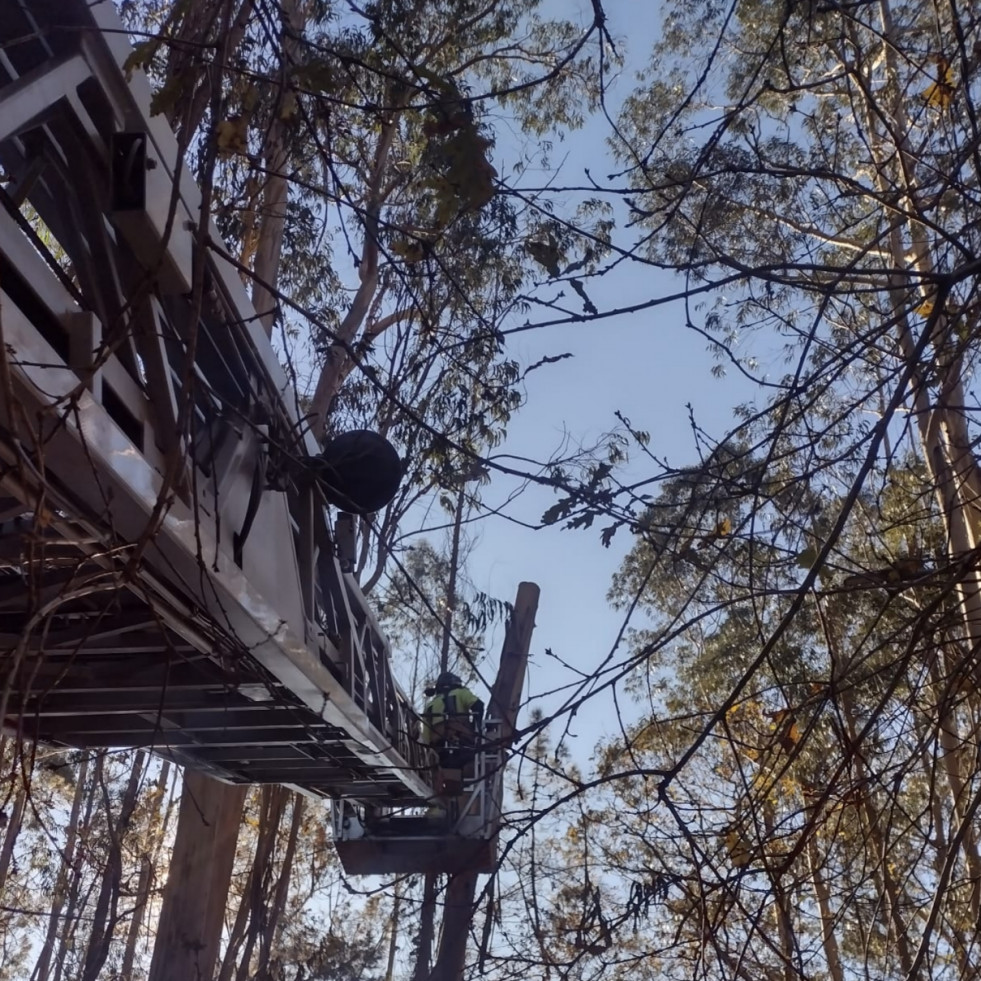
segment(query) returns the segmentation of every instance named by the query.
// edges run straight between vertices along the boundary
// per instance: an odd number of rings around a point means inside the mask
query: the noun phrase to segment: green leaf
[[[179,99],[186,91],[190,91],[192,83],[185,74],[181,73],[173,77],[161,88],[155,92],[151,99],[150,116],[166,113],[175,107]]]
[[[569,503],[566,501],[560,501],[545,511],[541,519],[543,524],[550,525],[555,523],[563,517],[569,510]]]
[[[819,555],[819,549],[815,546],[810,546],[797,556],[797,565],[802,568],[807,569],[811,569],[814,565]]]
[[[159,40],[155,38],[136,44],[131,52],[124,62],[122,68],[127,80],[131,80],[133,72],[137,69],[144,70],[149,66],[158,49],[160,44]]]

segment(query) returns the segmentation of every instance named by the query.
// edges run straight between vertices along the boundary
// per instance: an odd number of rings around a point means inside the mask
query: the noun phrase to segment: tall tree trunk
[[[13,805],[4,834],[3,843],[0,847],[0,894],[2,894],[12,859],[15,843],[21,827],[28,794],[27,788],[21,785],[15,796]]]
[[[279,100],[274,110],[264,142],[265,180],[261,203],[261,216],[256,233],[258,241],[254,266],[255,279],[252,294],[252,301],[267,336],[271,335],[277,304],[274,293],[278,279],[286,221],[289,188],[285,170],[288,159],[286,143],[289,130],[287,115],[289,108],[286,100],[290,93],[286,84],[290,66],[297,63],[298,43],[303,31],[306,7],[297,0],[280,0],[278,7],[281,23],[280,41],[281,55]]]
[[[60,938],[58,954],[54,967],[54,981],[62,981],[63,976],[67,981],[76,981],[81,970],[81,957],[80,953],[83,943],[84,929],[87,925],[86,911],[89,907],[96,884],[91,880],[86,880],[83,870],[80,870],[69,892],[69,901],[66,905],[66,911],[64,929]]]
[[[939,500],[947,532],[947,545],[952,567],[961,566],[956,587],[963,622],[964,638],[973,651],[981,647],[981,577],[974,562],[964,568],[962,559],[973,552],[978,543],[977,528],[981,490],[981,475],[967,428],[962,357],[942,358],[940,353],[955,330],[953,319],[943,310],[946,296],[927,296],[935,306],[927,322],[932,324],[933,361],[912,380],[914,413],[926,464]],[[904,222],[894,221],[888,235],[895,269],[911,267],[918,281],[926,285],[936,281],[927,232],[929,223],[919,217],[924,213],[916,186],[916,155],[909,146],[911,130],[905,107],[906,94],[899,82],[896,33],[889,0],[881,0],[875,5],[881,18],[882,56],[890,84],[891,104],[884,120],[881,106],[872,107],[865,99],[865,123],[874,138],[871,144],[879,192],[890,199],[898,188],[900,195],[898,214],[906,215]],[[911,367],[919,361],[908,314],[909,280],[905,275],[890,275],[892,313],[901,354]],[[939,395],[932,403],[924,376],[932,370],[939,376]],[[903,235],[904,228],[913,247],[909,249]],[[866,75],[865,84],[871,89],[871,80]]]
[[[150,909],[157,865],[162,847],[167,838],[168,828],[175,800],[174,785],[171,781],[172,763],[164,759],[156,782],[159,795],[157,810],[158,819],[150,830],[144,853],[141,858],[141,866],[135,903],[128,931],[121,971],[121,981],[132,981],[137,947],[142,933],[143,925]]]
[[[169,761],[164,761],[159,779],[159,783],[164,789],[167,799],[161,817],[158,834],[155,836],[151,850],[151,858],[154,875],[157,876],[162,852],[167,841],[170,827],[177,798],[177,771]]]
[[[972,795],[970,786],[965,780],[962,762],[967,763],[969,773],[977,750],[972,740],[968,741],[962,733],[954,711],[951,707],[951,694],[943,695],[945,686],[934,662],[930,669],[935,688],[942,696],[938,700],[936,721],[944,771],[950,793],[952,809],[959,825],[966,823],[966,812]],[[970,902],[971,921],[977,925],[981,916],[981,858],[978,851],[977,837],[971,824],[967,821],[967,829],[961,845],[964,854],[971,883]]]
[[[428,981],[462,981],[466,952],[473,916],[477,877],[476,873],[463,873],[451,877],[445,893],[444,910],[438,957]]]
[[[947,534],[946,548],[951,568],[957,570],[956,593],[960,614],[961,637],[967,650],[976,651],[981,645],[981,581],[974,561],[967,567],[963,560],[978,546],[977,521],[981,476],[966,427],[962,357],[945,355],[955,327],[945,308],[946,294],[923,295],[933,306],[920,340],[915,338],[909,312],[910,275],[898,272],[890,274],[890,321],[895,324],[899,355],[915,373],[910,385],[913,411],[924,459],[934,487]],[[909,270],[926,291],[936,280],[924,212],[917,187],[917,154],[910,149],[911,128],[906,109],[907,94],[900,83],[896,29],[889,0],[880,0],[874,7],[880,18],[881,53],[888,88],[878,88],[887,97],[873,107],[871,96],[864,99],[862,108],[879,192],[890,199],[898,192],[897,220],[892,221],[887,239],[894,269]],[[881,862],[876,874],[885,892],[882,900],[894,923],[893,930],[904,973],[915,967],[908,939],[898,916],[896,891],[882,844],[882,828],[866,790],[862,790],[863,810]],[[962,742],[950,711],[941,717],[939,734],[946,777],[960,824],[969,800],[957,766]],[[973,835],[965,835],[964,845],[972,883],[971,912],[975,923],[981,906],[981,881],[976,841]],[[870,67],[862,67],[862,86],[870,93],[876,90]],[[931,400],[927,375],[936,377],[938,396]],[[856,765],[864,770],[862,756],[856,753]],[[855,24],[846,18],[854,42]]]
[[[904,975],[909,976],[913,965],[913,957],[906,923],[902,920],[901,909],[910,905],[900,903],[900,889],[892,872],[886,835],[884,831],[882,818],[871,798],[870,789],[875,783],[868,771],[861,752],[856,752],[853,757],[858,783],[856,790],[860,802],[859,811],[864,819],[866,840],[873,850],[873,879],[878,890],[884,928],[896,949]],[[846,753],[851,746],[858,746],[858,728],[855,721],[855,711],[847,685],[839,689],[839,702],[846,727],[845,736],[849,743],[842,747]]]
[[[932,869],[938,881],[943,881],[949,846],[948,826],[950,819],[945,806],[945,796],[940,790],[942,783],[941,774],[944,768],[936,737],[937,713],[928,706],[924,706],[924,711],[916,713],[914,717],[915,730],[922,767],[923,778],[929,786],[937,789],[929,795],[929,816],[931,836],[930,847]],[[953,916],[947,916],[939,927],[945,931],[945,937],[956,952],[960,977],[965,978],[976,975],[976,970],[971,966],[973,938],[969,943],[962,923],[955,922]],[[972,920],[967,926],[972,938],[975,931],[975,924]]]
[[[389,924],[389,938],[386,968],[384,981],[394,981],[394,972],[396,955],[398,947],[402,894],[398,881],[394,888],[392,915]]]
[[[437,885],[438,876],[434,873],[426,873],[424,877],[423,898],[420,913],[420,924],[414,970],[411,981],[427,981],[430,977],[430,967],[435,930],[435,920]]]
[[[248,976],[253,950],[262,928],[267,904],[267,893],[276,841],[288,793],[285,788],[270,785],[261,788],[258,811],[259,831],[252,863],[248,874],[233,928],[221,965],[217,981],[230,981],[231,977],[243,978]]]
[[[831,892],[824,878],[815,829],[808,836],[806,846],[806,854],[812,887],[817,904],[820,917],[821,939],[830,981],[844,981],[844,971],[836,935],[834,914],[831,908]]]
[[[124,955],[120,972],[120,981],[133,981],[133,970],[137,945],[141,931],[144,912],[148,904],[153,880],[153,865],[149,855],[145,853],[141,856],[141,866],[134,906],[127,933]]]
[[[231,981],[245,937],[250,913],[250,905],[247,900],[250,893],[253,870],[250,868],[222,958],[217,981]]]
[[[175,978],[211,979],[216,964],[246,789],[242,786],[229,786],[202,774],[185,772],[178,824],[148,981],[170,981]]]
[[[115,822],[111,819],[109,794],[104,782],[102,760],[97,770],[97,780],[101,784],[107,813],[107,834],[109,839],[105,864],[95,909],[89,943],[86,953],[81,981],[96,981],[108,957],[116,923],[122,868],[122,843],[137,802],[140,783],[145,769],[146,755],[141,751],[136,753],[120,808],[118,818]]]
[[[265,914],[266,923],[260,938],[260,947],[256,972],[256,978],[262,981],[268,977],[269,963],[281,920],[286,906],[292,874],[294,860],[305,807],[305,798],[297,793],[292,793],[292,813],[285,851],[271,902]]]
[[[793,927],[789,898],[782,882],[780,869],[767,868],[774,899],[774,913],[776,932],[780,942],[780,950],[783,963],[783,981],[794,981],[799,975],[794,962],[795,945],[794,940],[795,935]],[[775,841],[776,827],[774,807],[768,798],[761,803],[765,841]]]
[[[178,782],[176,778],[176,769],[169,760],[163,760],[157,782],[160,792],[157,823],[148,842],[139,880],[137,902],[130,925],[123,965],[123,981],[130,981],[135,960],[136,949],[141,939],[146,939],[145,924],[153,922],[158,891],[155,886],[156,882],[165,878],[165,871],[161,864],[161,855],[169,841],[171,824],[177,799]],[[144,868],[148,877],[144,884]]]
[[[80,902],[83,880],[83,863],[79,861],[70,869],[70,879],[67,899],[58,929],[58,948],[54,964],[54,974],[53,981],[61,981],[66,969],[66,964],[69,952],[75,948],[74,938],[84,903]],[[91,828],[98,784],[93,774],[89,782],[89,787],[84,796],[85,806],[79,830]],[[85,835],[81,834],[81,847],[85,848]]]
[[[47,981],[55,946],[62,921],[62,913],[69,886],[72,871],[74,866],[80,813],[86,790],[89,759],[83,758],[78,771],[73,798],[66,829],[66,838],[60,864],[53,889],[49,918],[43,944],[31,976],[33,981]]]

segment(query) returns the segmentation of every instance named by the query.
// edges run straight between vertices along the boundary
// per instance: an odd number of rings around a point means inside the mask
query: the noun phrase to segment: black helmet
[[[450,690],[457,687],[461,687],[463,683],[460,677],[455,673],[447,671],[442,673],[438,678],[436,682],[436,690]]]

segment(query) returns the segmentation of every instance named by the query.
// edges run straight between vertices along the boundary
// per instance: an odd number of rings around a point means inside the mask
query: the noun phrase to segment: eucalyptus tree
[[[163,843],[167,836],[172,766],[147,760],[146,754],[56,750],[10,739],[3,748],[3,782],[25,805],[5,812],[3,906],[0,928],[5,955],[0,965],[0,976],[45,981],[67,977],[101,977],[110,971],[128,976],[141,967],[138,939],[154,905],[153,878],[164,874]]]
[[[709,336],[725,370],[738,370],[759,384],[759,403],[740,407],[734,432],[718,446],[701,436],[702,464],[658,474],[664,490],[623,509],[612,489],[562,502],[561,517],[606,511],[638,537],[613,590],[626,613],[647,615],[621,668],[644,706],[606,753],[599,778],[644,837],[668,879],[657,956],[698,974],[787,977],[811,973],[965,977],[977,973],[977,953],[969,924],[978,909],[976,657],[981,627],[977,571],[977,469],[972,392],[978,346],[978,18],[973,9],[917,3],[763,5],[737,0],[726,4],[666,5],[663,34],[612,135],[626,184],[607,188],[625,197],[642,234],[622,254],[684,275],[688,326]]]
[[[579,124],[596,92],[590,56],[596,26],[541,19],[537,3],[447,1],[439,3],[385,2],[364,5],[247,0],[233,4],[125,6],[136,23],[151,33],[132,60],[157,76],[156,109],[167,113],[194,157],[201,159],[210,142],[219,150],[214,191],[217,212],[245,273],[256,276],[254,297],[261,317],[272,311],[299,316],[325,361],[318,373],[311,403],[318,431],[357,355],[357,340],[368,344],[393,325],[410,322],[423,331],[439,331],[449,310],[492,328],[496,317],[485,305],[512,299],[523,276],[515,257],[518,219],[499,192],[505,186],[492,162],[496,140],[492,112],[535,138]],[[340,285],[350,264],[356,273],[350,301],[344,300]],[[518,160],[523,150],[520,138],[511,151]],[[330,244],[339,238],[343,245],[333,257]],[[280,275],[286,296],[276,296]]]
[[[851,483],[845,478],[836,493],[826,471],[820,496],[769,478],[757,455],[731,443],[664,484],[634,528],[635,541],[611,592],[611,601],[633,614],[635,624],[622,674],[636,699],[619,736],[598,747],[594,772],[573,777],[567,763],[547,761],[561,783],[562,827],[547,837],[540,822],[538,855],[523,862],[524,891],[535,897],[540,923],[514,925],[508,939],[522,956],[567,977],[661,977],[681,972],[700,977],[893,976],[968,977],[977,972],[973,923],[978,849],[971,818],[978,789],[972,742],[978,707],[969,663],[955,664],[961,612],[947,555],[944,523],[924,465],[912,457],[870,477],[837,541],[836,568],[826,563],[810,588],[800,591],[813,570],[823,511],[838,514]]]
[[[582,25],[545,17],[538,2],[380,2],[366,5],[245,0],[231,4],[124,4],[135,26],[147,33],[131,63],[146,66],[158,85],[154,104],[177,127],[196,173],[208,186],[216,218],[268,330],[273,330],[297,383],[307,424],[320,437],[354,425],[376,428],[395,442],[408,466],[404,492],[376,522],[376,540],[389,541],[418,497],[457,492],[459,476],[497,441],[520,402],[520,368],[505,350],[500,326],[524,309],[537,267],[527,244],[541,226],[540,212],[509,192],[509,171],[543,163],[542,142],[580,124],[599,96],[596,66],[603,11]],[[386,553],[362,551],[365,585],[377,583]]]
[[[236,0],[195,3],[122,0],[120,6],[141,38],[129,68],[145,67],[155,85],[153,107],[174,123],[184,152],[269,333],[279,326],[281,350],[310,399],[304,405],[317,434],[346,422],[373,422],[421,463],[408,488],[456,493],[461,503],[460,474],[497,439],[518,404],[519,369],[505,355],[498,326],[517,306],[525,277],[524,216],[508,199],[495,165],[494,113],[535,138],[576,123],[594,93],[589,55],[598,20],[583,27],[539,18],[535,3],[475,2],[340,4],[294,0]],[[24,872],[14,851],[18,840],[38,850],[9,897],[46,891],[51,907],[29,911],[40,925],[34,974],[40,979],[138,971],[141,933],[152,920],[164,833],[158,823],[164,798],[146,780],[146,760],[136,757],[100,756],[83,767],[71,794],[57,802],[70,821],[18,837],[40,800],[39,784],[12,779],[3,873]],[[256,805],[262,825],[240,867],[248,887],[241,917],[231,920],[223,976],[272,975],[300,971],[359,975],[375,966],[375,953],[319,935],[298,896],[319,889],[326,872],[298,881],[292,874],[300,859],[315,865],[326,842],[301,799],[270,788]],[[7,964],[29,964],[22,912],[4,918]]]
[[[699,292],[724,286],[696,326],[710,333],[743,371],[754,372],[772,391],[771,429],[796,472],[811,472],[847,454],[859,486],[868,468],[885,465],[898,440],[916,440],[940,500],[952,556],[974,549],[973,497],[977,488],[967,392],[973,375],[978,326],[975,260],[978,230],[976,16],[953,5],[906,4],[806,5],[777,10],[746,3],[671,11],[643,83],[623,111],[618,149],[628,171],[636,210],[647,231],[636,253],[684,271]],[[972,573],[958,579],[965,642],[976,643],[977,584]],[[791,363],[783,377],[758,365],[778,363],[782,355]],[[874,426],[859,423],[862,411],[880,419]],[[844,440],[832,446],[826,437],[833,426]],[[822,561],[834,542],[818,542]]]

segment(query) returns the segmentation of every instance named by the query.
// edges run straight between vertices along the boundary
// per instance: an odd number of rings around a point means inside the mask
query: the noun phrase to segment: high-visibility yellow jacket
[[[427,744],[441,742],[444,737],[444,722],[455,721],[471,725],[482,716],[483,702],[466,687],[459,687],[446,692],[439,692],[427,705],[423,714],[422,741]]]

